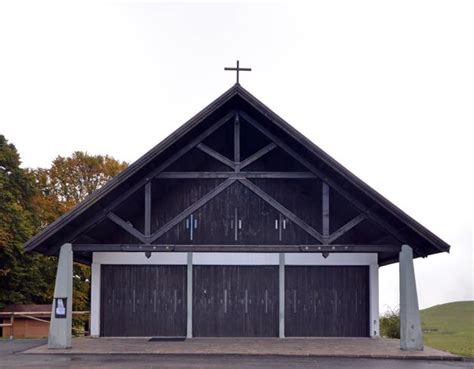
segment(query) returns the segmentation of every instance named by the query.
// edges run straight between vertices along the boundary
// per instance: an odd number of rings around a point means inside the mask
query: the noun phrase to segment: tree
[[[22,169],[20,157],[14,145],[9,143],[4,136],[0,134],[0,308],[10,304],[51,303],[54,287],[57,261],[52,257],[48,257],[35,253],[24,253],[23,244],[35,234],[104,184],[114,176],[127,167],[127,163],[118,161],[108,156],[94,156],[81,152],[76,152],[66,158],[59,156],[53,161],[51,169]],[[74,290],[73,309],[86,310],[89,305],[89,289],[90,271],[88,267],[74,264]]]
[[[10,144],[4,136],[0,134],[0,308],[10,304],[21,303],[43,303],[50,302],[52,292],[51,287],[53,283],[55,267],[51,259],[37,254],[24,254],[22,245],[37,231],[39,224],[36,214],[37,210],[35,200],[39,194],[35,187],[34,179],[28,171],[20,167],[20,157],[14,145]]]
[[[32,172],[36,180],[36,185],[42,195],[36,200],[40,213],[41,228],[45,226],[69,210],[127,167],[128,163],[118,161],[109,156],[93,155],[78,151],[73,153],[71,157],[58,156],[52,163],[51,169],[38,168]],[[90,274],[90,267],[78,264],[74,264],[74,287],[73,310],[87,310],[89,306]]]
[[[80,151],[76,151],[69,157],[58,156],[52,163],[51,169],[36,169],[34,172],[38,185],[43,195],[43,199],[48,202],[48,206],[44,208],[52,213],[45,213],[45,217],[48,221],[51,216],[56,217],[67,211],[103,185],[113,177],[127,167],[128,163],[118,161],[109,156],[95,155],[91,155]],[[59,214],[52,214],[55,212]]]

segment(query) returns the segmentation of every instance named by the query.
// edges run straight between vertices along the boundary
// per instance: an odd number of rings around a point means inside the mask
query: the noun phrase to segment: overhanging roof
[[[149,151],[114,178],[75,207],[52,223],[25,244],[25,251],[35,250],[47,254],[56,254],[61,244],[74,241],[74,229],[92,214],[106,210],[111,199],[134,185],[155,167],[161,159],[165,160],[168,154],[184,143],[203,126],[211,124],[232,109],[237,109],[247,112],[257,119],[276,139],[291,143],[302,157],[313,165],[313,169],[340,192],[357,202],[358,207],[374,218],[382,220],[401,243],[407,243],[414,248],[415,256],[425,256],[449,250],[450,246],[426,228],[420,224],[357,177],[273,112],[241,86],[236,84],[168,137]],[[383,262],[388,263],[398,261],[395,256]]]

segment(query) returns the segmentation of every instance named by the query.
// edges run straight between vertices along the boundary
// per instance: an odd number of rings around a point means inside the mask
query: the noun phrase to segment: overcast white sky
[[[253,71],[242,75],[241,84],[300,131],[361,178],[452,246],[452,253],[433,256],[415,263],[420,305],[425,307],[450,301],[474,299],[473,280],[472,216],[473,156],[471,127],[474,121],[474,3],[470,1],[411,1],[341,1],[274,3],[226,3],[46,2],[3,1],[0,5],[0,132],[16,145],[26,167],[48,166],[54,157],[80,149],[95,154],[109,154],[121,160],[134,161],[231,86],[234,82],[234,74],[222,71],[224,66],[233,66],[237,58]],[[381,268],[381,308],[398,305],[398,265]]]

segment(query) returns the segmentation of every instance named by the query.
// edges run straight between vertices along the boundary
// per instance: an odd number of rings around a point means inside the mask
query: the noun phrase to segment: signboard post
[[[53,300],[55,301],[54,306],[55,318],[58,318],[63,319],[67,317],[67,298],[65,297],[60,297]]]

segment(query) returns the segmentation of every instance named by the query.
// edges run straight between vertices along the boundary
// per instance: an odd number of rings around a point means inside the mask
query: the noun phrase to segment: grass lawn
[[[426,345],[434,348],[450,352],[454,354],[471,357],[474,357],[474,301],[463,301],[434,306],[421,311],[421,316],[424,339]]]

